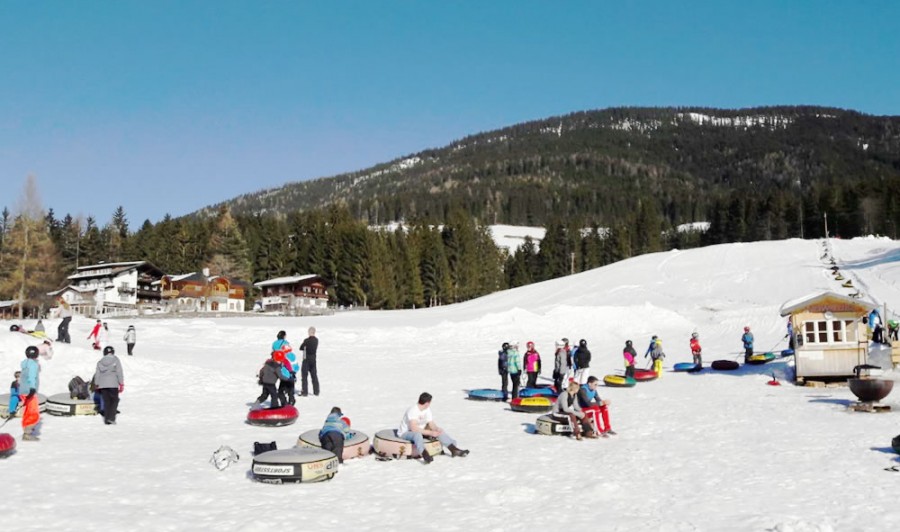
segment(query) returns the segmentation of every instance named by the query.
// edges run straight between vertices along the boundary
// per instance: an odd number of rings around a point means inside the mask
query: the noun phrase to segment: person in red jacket
[[[696,368],[702,368],[702,358],[701,353],[702,349],[699,340],[699,334],[693,331],[690,342],[690,347],[693,358],[694,363]]]
[[[90,334],[88,335],[87,339],[93,339],[93,347],[96,351],[100,349],[100,332],[102,325],[101,320],[98,319]]]
[[[535,350],[535,346],[533,342],[530,341],[526,343],[527,350],[524,356],[525,369],[528,376],[527,381],[527,388],[533,388],[537,386],[537,378],[541,368],[541,361],[539,353]]]

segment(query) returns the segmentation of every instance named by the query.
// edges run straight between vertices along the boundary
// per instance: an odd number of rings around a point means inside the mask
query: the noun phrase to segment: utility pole
[[[825,238],[827,239],[828,237],[828,233],[827,216],[827,212],[825,213],[823,213],[824,221]]]
[[[801,179],[799,178],[797,179],[798,191],[798,214],[799,218],[798,218],[800,230],[800,238],[804,239],[803,223],[802,186]]]
[[[575,254],[574,252],[570,252],[570,274],[573,275],[574,273],[574,268]]]

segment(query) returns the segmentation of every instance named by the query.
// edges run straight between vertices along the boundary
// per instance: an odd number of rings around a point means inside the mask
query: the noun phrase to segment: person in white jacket
[[[97,334],[97,341],[100,349],[102,350],[109,345],[109,331],[107,322],[104,321]]]
[[[134,325],[129,325],[129,326],[123,338],[127,345],[127,354],[132,357],[133,354],[133,348],[136,342],[136,331]]]

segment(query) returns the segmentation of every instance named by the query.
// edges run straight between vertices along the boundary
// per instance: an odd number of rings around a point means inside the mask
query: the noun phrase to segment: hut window
[[[832,331],[832,341],[835,343],[840,343],[844,341],[844,336],[843,321],[831,321]]]
[[[806,343],[815,344],[843,343],[853,340],[853,334],[852,321],[831,320],[833,321],[814,321],[804,322],[803,327]]]

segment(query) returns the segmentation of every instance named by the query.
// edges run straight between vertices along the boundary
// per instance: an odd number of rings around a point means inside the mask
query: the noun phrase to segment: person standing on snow
[[[631,340],[627,340],[623,352],[623,356],[625,363],[625,378],[634,378],[635,368],[636,353]]]
[[[658,379],[662,374],[662,361],[665,357],[662,347],[661,341],[657,335],[653,335],[647,351],[645,353],[645,359],[649,355],[651,359],[653,371],[658,374]]]
[[[72,319],[72,311],[70,305],[61,296],[57,299],[59,306],[59,317],[63,320],[58,327],[58,336],[57,341],[67,343],[71,343],[71,339],[69,333],[69,324]]]
[[[691,352],[693,357],[693,361],[696,369],[702,369],[702,350],[701,346],[699,342],[699,335],[697,332],[693,332],[691,336],[690,345]]]
[[[99,330],[97,335],[99,348],[102,350],[109,345],[109,333],[108,324],[105,320],[103,323],[102,321],[102,326]]]
[[[783,338],[788,339],[789,343],[789,350],[795,350],[796,341],[795,337],[792,323],[790,318],[788,318],[786,328],[787,326],[787,335]]]
[[[282,365],[281,375],[278,390],[281,403],[294,405],[296,401],[295,382],[296,384],[296,374],[289,360],[285,356],[292,351],[292,347],[286,339],[286,332],[282,330],[277,333],[277,338],[272,345],[272,352],[276,354],[276,360],[280,361]]]
[[[742,343],[745,351],[744,362],[748,362],[750,357],[753,355],[753,348],[754,338],[749,326],[744,326],[744,333],[741,338]]]
[[[36,346],[28,346],[25,351],[26,358],[21,364],[21,371],[18,386],[20,395],[18,400],[25,405],[22,417],[23,441],[40,441],[35,431],[40,420],[38,397],[40,366],[37,360],[39,352]]]
[[[310,377],[312,381],[313,394],[318,396],[320,392],[319,382],[317,372],[317,360],[316,362],[318,344],[318,340],[315,327],[309,327],[308,332],[308,337],[304,339],[300,346],[300,351],[303,352],[303,359],[301,363],[301,375],[302,379],[301,394],[304,397],[308,395],[308,389],[307,378]]]
[[[98,319],[95,324],[91,332],[87,337],[90,341],[93,337],[92,347],[96,350],[100,350],[99,338],[102,327],[102,322]]]
[[[127,347],[127,352],[128,356],[133,356],[133,349],[136,342],[136,331],[134,325],[129,325],[129,326],[123,338],[126,343]]]
[[[567,350],[565,339],[555,342],[556,351],[554,357],[554,369],[553,374],[554,388],[557,393],[561,392],[562,388],[562,384],[564,379],[568,373],[569,353],[568,348]]]
[[[510,343],[507,352],[507,364],[509,375],[512,385],[512,398],[515,399],[519,397],[519,389],[521,382],[521,376],[523,369],[523,362],[516,343]]]
[[[541,370],[541,361],[539,353],[535,349],[535,344],[530,341],[526,343],[527,349],[524,358],[525,369],[528,376],[527,385],[528,388],[535,388],[537,385],[537,378]]]
[[[18,409],[20,397],[19,380],[22,371],[16,371],[14,374],[14,379],[10,386],[10,398],[8,408],[8,417],[13,417],[16,413]]]
[[[96,389],[99,389],[102,399],[104,423],[108,425],[115,425],[120,393],[124,392],[124,373],[120,360],[116,357],[114,347],[106,346],[103,350],[103,357],[98,361],[93,379]]]
[[[508,401],[508,392],[507,392],[509,376],[508,357],[508,353],[510,349],[510,345],[508,342],[504,342],[498,352],[498,372],[501,378],[502,401]],[[517,387],[514,383],[514,392],[517,391]]]
[[[872,341],[879,344],[883,343],[883,324],[879,313],[877,309],[873,309],[868,316],[869,326],[872,330]]]
[[[574,378],[579,385],[585,383],[588,377],[588,371],[591,359],[591,353],[587,346],[586,339],[580,339],[578,347],[573,354],[573,362],[576,369]]]

